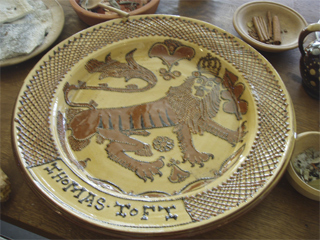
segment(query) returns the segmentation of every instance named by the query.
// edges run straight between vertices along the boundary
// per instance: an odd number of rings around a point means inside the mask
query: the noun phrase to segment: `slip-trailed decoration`
[[[42,171],[47,185],[59,186],[63,196],[71,196],[67,203],[54,193],[50,195],[66,211],[75,211],[81,216],[109,229],[122,227],[135,229],[140,235],[144,232],[152,234],[168,229],[172,232],[190,229],[196,224],[203,222],[214,224],[215,218],[227,216],[232,210],[247,207],[260,192],[267,191],[286,164],[285,156],[292,146],[291,141],[293,134],[293,111],[284,86],[274,69],[254,50],[224,31],[205,23],[187,18],[156,15],[130,18],[125,22],[116,20],[95,26],[70,38],[53,49],[42,59],[28,77],[18,99],[14,117],[14,140],[20,161],[32,178]],[[74,79],[75,69],[81,69],[85,76]],[[120,101],[110,101],[109,96],[120,96]],[[116,175],[128,180],[118,183]],[[144,41],[148,48],[141,47],[138,40]],[[41,186],[42,176],[37,178],[37,187]],[[118,104],[128,96],[126,105]],[[116,169],[113,178],[110,169]],[[95,151],[99,151],[99,156],[93,156]],[[107,216],[112,220],[104,219],[100,216]],[[85,212],[80,210],[85,205]],[[132,47],[127,47],[133,41]]]

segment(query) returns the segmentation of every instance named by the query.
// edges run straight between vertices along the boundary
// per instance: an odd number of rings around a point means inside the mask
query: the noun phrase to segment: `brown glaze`
[[[194,146],[192,140],[192,133],[198,133],[202,134],[206,131],[227,141],[233,145],[241,140],[246,133],[244,123],[240,129],[234,130],[228,129],[220,125],[212,120],[219,109],[219,89],[220,80],[210,79],[204,76],[199,72],[195,72],[193,76],[186,79],[184,83],[177,87],[171,87],[165,97],[153,102],[121,108],[95,109],[84,110],[69,119],[68,128],[73,132],[69,139],[74,151],[78,151],[85,147],[90,143],[89,139],[95,135],[99,135],[110,141],[106,148],[109,158],[120,164],[124,167],[134,172],[145,181],[149,178],[153,180],[153,174],[163,174],[158,170],[163,167],[163,163],[160,158],[154,162],[142,162],[134,159],[125,154],[125,152],[135,152],[136,155],[145,156],[151,156],[152,153],[149,146],[129,136],[142,131],[155,128],[174,127],[173,131],[177,134],[184,162],[189,161],[192,166],[196,164],[203,166],[206,161],[214,156],[210,153],[202,153],[197,151]],[[207,94],[198,94],[201,96],[193,96],[192,92],[196,81],[199,84],[204,88],[208,82],[216,85]]]

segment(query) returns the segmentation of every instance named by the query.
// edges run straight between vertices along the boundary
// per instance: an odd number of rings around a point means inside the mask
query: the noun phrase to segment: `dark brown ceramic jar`
[[[299,37],[299,49],[301,53],[300,66],[300,71],[302,78],[302,83],[307,93],[311,96],[315,98],[320,98],[320,68],[320,40],[318,39],[312,42],[305,48],[303,46],[304,41],[307,36],[308,35],[313,32],[320,31],[320,23],[311,24],[302,31]]]

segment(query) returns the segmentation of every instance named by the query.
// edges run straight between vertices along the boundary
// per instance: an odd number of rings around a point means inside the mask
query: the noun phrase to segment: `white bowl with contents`
[[[315,200],[320,201],[320,181],[319,177],[320,169],[320,132],[314,131],[310,132],[305,132],[298,135],[296,141],[294,150],[287,171],[287,177],[292,186],[300,193],[309,198]]]
[[[298,40],[300,32],[308,25],[305,19],[295,10],[287,6],[278,3],[265,1],[255,1],[241,5],[235,12],[233,18],[233,24],[235,29],[238,33],[245,41],[256,49],[268,52],[280,52],[298,47]],[[256,17],[260,17],[266,26],[262,27],[258,27],[261,33],[266,32],[270,40],[260,40],[252,19]],[[273,43],[273,37],[275,36],[273,27],[275,26],[274,16],[277,18],[276,22],[278,26],[276,29],[278,30],[276,35],[280,38],[280,42],[276,44]],[[268,11],[270,16],[268,19]],[[273,30],[270,34],[269,30]],[[253,35],[252,32],[256,32]]]

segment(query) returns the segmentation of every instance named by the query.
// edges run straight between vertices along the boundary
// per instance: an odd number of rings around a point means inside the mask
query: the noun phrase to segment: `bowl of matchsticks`
[[[258,50],[269,52],[279,52],[293,49],[298,47],[298,39],[300,33],[308,24],[304,18],[298,12],[287,6],[278,3],[265,1],[255,1],[244,4],[235,11],[233,18],[233,24],[235,29],[242,38],[249,44]]]

